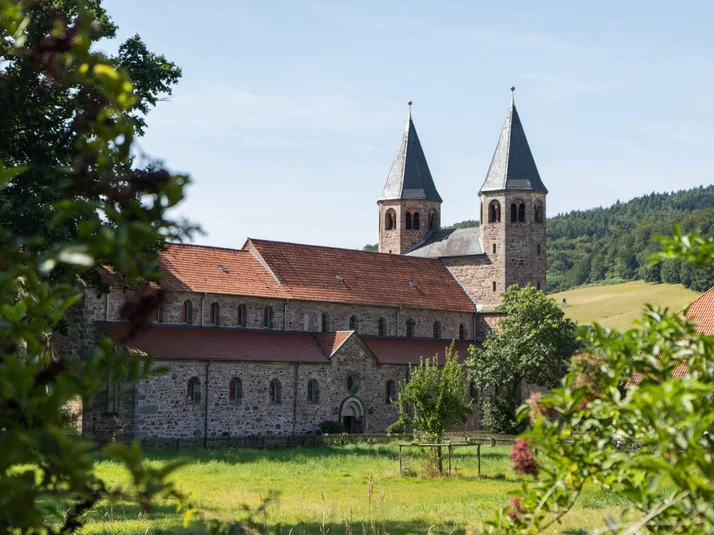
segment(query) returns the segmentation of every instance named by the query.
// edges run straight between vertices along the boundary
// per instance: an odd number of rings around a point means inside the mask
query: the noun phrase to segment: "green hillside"
[[[632,321],[640,316],[644,305],[648,303],[660,306],[666,306],[673,310],[679,311],[701,294],[686,288],[680,284],[654,284],[641,281],[634,281],[625,283],[591,287],[579,288],[557,293],[550,295],[560,304],[565,297],[568,306],[564,308],[566,315],[582,325],[597,322],[606,327],[622,330],[632,327]]]

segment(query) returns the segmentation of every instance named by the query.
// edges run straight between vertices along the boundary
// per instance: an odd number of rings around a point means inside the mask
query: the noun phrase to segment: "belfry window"
[[[526,220],[526,207],[524,203],[520,203],[518,211],[518,221],[521,222],[525,222]]]
[[[418,212],[417,212],[413,214],[412,225],[413,229],[417,229],[417,231],[420,227],[420,216]]]
[[[396,227],[395,220],[395,214],[394,210],[389,209],[386,213],[385,218],[385,230],[392,230]]]
[[[428,230],[434,230],[436,227],[436,213],[432,212],[429,214],[428,225]]]
[[[540,205],[536,205],[534,217],[536,223],[542,223],[543,221],[543,209],[541,205],[539,204]]]
[[[512,203],[510,209],[510,221],[512,222],[516,222],[517,220],[517,207],[516,203]]]
[[[501,221],[501,211],[500,204],[496,199],[489,204],[489,223],[495,223]]]
[[[412,229],[412,216],[410,212],[406,212],[406,229]]]

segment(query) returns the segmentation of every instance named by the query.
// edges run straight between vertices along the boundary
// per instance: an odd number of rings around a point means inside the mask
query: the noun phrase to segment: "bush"
[[[346,433],[347,429],[341,422],[337,421],[332,421],[327,420],[320,422],[319,427],[320,431],[324,434],[339,434]]]
[[[516,402],[505,396],[501,395],[486,400],[483,405],[483,414],[481,422],[484,427],[489,431],[496,433],[511,434],[517,434],[523,429],[523,425],[516,422],[514,418],[516,407]]]

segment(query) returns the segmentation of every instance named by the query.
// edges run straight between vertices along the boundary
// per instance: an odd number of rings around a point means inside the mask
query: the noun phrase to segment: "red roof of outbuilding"
[[[249,239],[246,246],[254,248],[292,298],[311,301],[319,301],[443,310],[475,312],[475,305],[465,291],[439,259],[423,258],[391,254],[384,254],[346,249]]]
[[[452,341],[441,339],[397,338],[369,337],[361,337],[380,362],[388,364],[400,364],[419,363],[422,358],[426,359],[438,355],[439,364],[444,362],[446,349]],[[465,341],[454,341],[454,348],[458,353],[459,361],[462,362],[469,356],[468,349],[475,342]]]
[[[305,362],[327,362],[327,358],[311,334],[307,332],[291,332],[203,327],[205,328],[168,325],[153,325],[146,331],[127,341],[122,341],[128,331],[128,323],[116,323],[98,322],[97,324],[111,337],[123,344],[127,348],[143,355],[151,354],[162,359],[270,361]]]
[[[697,330],[701,333],[707,335],[714,335],[714,289],[713,287],[699,297],[685,310],[687,318],[696,324]]]

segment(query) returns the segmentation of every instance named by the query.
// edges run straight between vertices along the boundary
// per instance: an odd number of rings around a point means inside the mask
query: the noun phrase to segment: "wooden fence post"
[[[402,474],[402,446],[400,443],[399,448],[399,472],[401,476]]]
[[[481,444],[478,444],[477,447],[478,468],[478,477],[480,480],[481,476]]]
[[[448,475],[451,476],[451,469],[452,463],[451,459],[452,455],[452,446],[450,443],[448,446]]]

